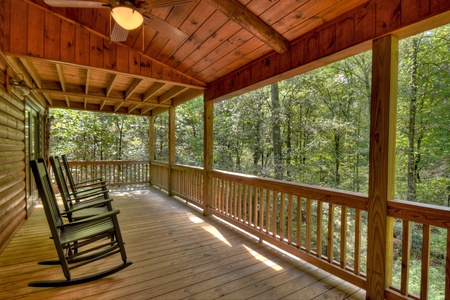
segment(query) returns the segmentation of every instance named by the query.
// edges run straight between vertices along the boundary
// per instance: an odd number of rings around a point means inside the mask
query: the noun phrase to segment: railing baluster
[[[264,227],[264,205],[265,199],[264,194],[265,196],[266,190],[261,188],[259,190],[259,230],[262,231],[263,231]]]
[[[253,222],[254,228],[257,228],[258,226],[258,189],[255,187],[253,187],[254,192],[253,193]]]
[[[278,214],[277,203],[277,197],[278,193],[276,191],[272,191],[272,229],[272,233],[273,237],[276,237],[277,235],[277,218]]]
[[[279,232],[280,240],[283,241],[284,241],[285,235],[285,195],[284,193],[280,193],[280,209],[279,228],[280,234]]]
[[[296,222],[297,230],[297,236],[296,238],[297,242],[297,246],[300,250],[302,243],[301,244],[302,233],[302,227],[303,229],[302,222],[303,218],[302,217],[302,204],[303,202],[302,197],[297,196],[297,202],[296,200],[297,205],[296,209],[297,223]]]
[[[270,194],[271,194],[270,190],[266,189],[266,197],[265,201],[266,203],[265,207],[266,211],[265,210],[266,230],[266,234],[269,235],[270,233],[270,210],[271,212],[270,205]]]
[[[234,200],[233,207],[233,215],[235,219],[238,219],[238,203],[239,185],[238,183],[234,183],[234,193],[233,202]]]
[[[346,268],[346,264],[347,264],[346,260],[347,238],[347,207],[343,206],[341,206],[341,231],[340,252],[340,267],[344,269]]]
[[[354,266],[354,274],[359,275],[360,275],[360,271],[361,243],[361,212],[359,209],[355,209],[355,237]]]
[[[445,283],[446,281],[445,290],[445,299],[450,299],[450,229],[447,229],[447,234],[446,253],[446,264],[445,268],[446,272],[446,276]]]
[[[250,226],[254,225],[253,224],[252,216],[253,208],[253,188],[252,186],[248,186],[247,203],[247,224]]]
[[[327,252],[328,262],[332,263],[334,259],[334,204],[330,203],[328,209],[328,229],[327,248]]]
[[[292,194],[288,194],[288,209],[287,215],[288,213],[288,218],[287,222],[288,222],[287,232],[288,240],[288,244],[292,245],[292,232],[293,214],[293,196]]]
[[[242,221],[242,195],[244,189],[245,191],[245,187],[241,184],[239,182],[238,187],[238,220],[241,221]]]
[[[322,250],[322,244],[321,240],[322,236],[322,213],[323,203],[320,201],[318,201],[317,206],[317,222],[316,241],[316,254],[318,258],[321,258]]]
[[[243,185],[243,193],[242,204],[243,212],[242,210],[243,216],[242,215],[243,222],[245,225],[247,222],[247,204],[248,190],[249,186],[247,185]]]
[[[431,226],[423,224],[423,229],[422,251],[421,274],[421,285],[420,296],[422,300],[424,300],[428,299],[429,272],[430,254],[430,242]]]
[[[402,295],[408,295],[409,272],[410,258],[410,251],[411,233],[410,222],[404,219],[402,227],[402,257],[401,276],[401,280],[400,291]]]
[[[306,230],[305,234],[306,234],[305,238],[306,238],[305,244],[306,252],[310,253],[311,247],[311,221],[311,212],[312,200],[308,198],[306,201]]]

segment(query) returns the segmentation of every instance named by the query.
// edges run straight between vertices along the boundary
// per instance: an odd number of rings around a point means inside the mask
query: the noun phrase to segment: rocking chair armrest
[[[101,214],[75,221],[68,223],[67,223],[60,225],[57,226],[58,229],[63,229],[67,227],[74,226],[99,220],[106,218],[109,218],[120,213],[120,210],[116,209],[115,210],[106,212]]]
[[[74,200],[82,200],[87,198],[91,198],[91,197],[100,195],[105,193],[109,191],[105,190],[102,190],[97,188],[98,189],[94,189],[84,190],[80,192],[72,193],[70,193],[71,198],[72,197],[76,199]]]
[[[90,188],[101,187],[105,187],[107,186],[107,182],[105,181],[99,181],[97,182],[88,183],[84,183],[76,184],[75,187],[76,189],[83,188]]]
[[[87,183],[92,184],[93,184],[97,182],[106,183],[106,180],[105,180],[101,177],[97,178],[96,178],[80,182],[77,182],[75,185],[76,187],[82,185],[89,184]]]
[[[100,199],[87,202],[82,202],[84,203],[80,206],[75,207],[77,208],[72,208],[69,210],[60,213],[63,215],[68,214],[69,214],[85,209],[89,208],[96,207],[112,202],[113,200],[112,198],[109,198],[105,199]]]

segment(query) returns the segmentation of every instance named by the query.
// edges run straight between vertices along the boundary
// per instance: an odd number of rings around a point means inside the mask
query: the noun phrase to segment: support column
[[[204,102],[204,153],[203,194],[203,201],[204,207],[203,215],[210,215],[209,208],[211,205],[212,197],[211,184],[211,180],[209,176],[209,172],[213,170],[214,166],[213,155],[213,126],[214,112],[213,110],[214,106],[214,102]]]
[[[168,175],[168,192],[169,196],[172,196],[172,165],[174,165],[176,161],[175,144],[175,108],[170,106],[169,111],[169,135],[168,160],[169,164]]]
[[[152,177],[151,172],[152,162],[154,161],[155,157],[155,137],[154,124],[155,118],[153,115],[149,117],[149,128],[148,147],[149,147],[148,150],[150,169],[149,180],[149,184],[152,184]]]
[[[391,35],[373,41],[372,74],[372,87],[370,119],[369,182],[368,225],[367,282],[367,289],[366,299],[385,299],[385,289],[390,285],[392,278],[393,220],[387,216],[387,207],[388,201],[394,199],[395,167],[396,121],[398,78],[398,39]]]

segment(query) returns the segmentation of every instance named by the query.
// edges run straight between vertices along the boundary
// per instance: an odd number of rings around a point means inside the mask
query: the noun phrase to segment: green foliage
[[[50,155],[66,154],[72,160],[92,161],[99,160],[144,160],[148,159],[148,118],[144,117],[100,113],[84,112],[71,110],[55,109],[51,109],[50,114],[51,121],[50,132]]]
[[[280,111],[276,112],[280,119],[283,148],[283,178],[292,181],[356,191],[367,191],[369,110],[370,88],[370,53],[364,53],[359,55],[284,81],[279,83]],[[269,87],[265,87],[215,105],[215,168],[261,176],[275,178],[275,165],[272,136],[272,119],[275,113],[271,105]]]
[[[179,106],[176,109],[176,163],[202,167],[203,165],[203,100],[201,96],[197,98]]]
[[[169,126],[168,121],[169,117],[168,112],[164,113],[159,115],[155,117],[154,124],[154,128],[155,136],[154,140],[155,154],[155,159],[158,160],[168,162],[168,146]]]

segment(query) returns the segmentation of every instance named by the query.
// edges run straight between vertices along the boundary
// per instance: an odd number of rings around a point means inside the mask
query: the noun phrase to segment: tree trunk
[[[281,133],[280,124],[280,103],[279,96],[278,83],[271,84],[271,91],[272,113],[272,136],[274,159],[274,174],[275,179],[283,179],[282,149]]]
[[[408,153],[407,176],[407,201],[416,201],[416,189],[417,167],[416,159],[415,138],[415,128],[417,107],[416,105],[417,99],[418,61],[417,63],[418,42],[417,38],[413,38],[412,41],[411,70],[410,85],[409,114],[408,139]]]

